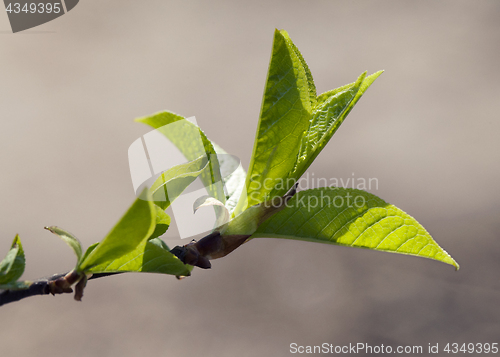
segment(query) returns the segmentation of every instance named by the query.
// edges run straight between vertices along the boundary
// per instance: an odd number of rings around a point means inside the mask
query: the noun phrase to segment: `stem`
[[[298,182],[282,197],[277,197],[261,204],[258,204],[249,208],[239,216],[228,223],[230,224],[240,217],[251,220],[255,227],[252,231],[248,232],[248,228],[239,227],[236,230],[239,234],[227,234],[227,230],[221,232],[215,231],[196,242],[192,242],[186,245],[174,247],[171,252],[179,258],[183,263],[199,267],[205,269],[211,268],[210,260],[217,259],[226,256],[247,241],[247,240],[262,223],[278,212],[285,208],[288,201],[297,193]],[[248,217],[244,217],[245,212],[249,212],[254,209],[255,215]],[[245,231],[246,234],[240,234]]]
[[[123,272],[101,273],[94,274],[87,279],[84,273],[79,273],[73,270],[67,273],[53,275],[47,278],[41,278],[31,283],[27,289],[5,290],[0,289],[0,306],[9,303],[21,300],[30,296],[55,294],[72,293],[74,289],[70,288],[75,284],[75,300],[80,301],[83,295],[83,290],[87,281],[90,280],[122,273]],[[192,242],[184,246],[177,246],[169,251],[175,255],[184,263],[206,269],[211,267],[210,260],[220,258],[225,256],[247,241],[251,234],[236,234],[224,235],[219,232],[215,231],[202,238],[197,242]],[[259,219],[258,225],[285,207],[286,202],[296,193],[297,185],[296,183],[289,192],[283,196],[283,200],[280,200],[281,205],[273,205],[267,206],[264,204],[262,214]]]
[[[60,281],[72,273],[73,272],[67,272],[69,273],[55,274],[46,278],[41,278],[33,282],[27,289],[11,290],[0,290],[0,306],[9,303],[18,301],[28,297],[39,295],[60,294],[73,292],[72,288],[63,290],[59,291],[61,292],[54,291],[54,284],[58,281]],[[89,280],[104,277],[111,275],[119,274],[121,273],[98,273],[90,277]]]
[[[70,270],[70,272],[59,274],[55,274],[49,277],[41,278],[31,283],[28,288],[12,290],[9,289],[5,290],[0,289],[0,306],[21,300],[28,297],[41,295],[73,293],[71,286],[81,280],[83,275]],[[220,242],[221,238],[218,233],[212,233],[195,243],[191,243],[182,247],[177,246],[170,251],[180,258],[185,264],[189,264],[204,268],[210,268],[210,264],[209,260],[210,255],[224,249]],[[91,280],[112,275],[121,274],[121,272],[114,272],[110,273],[96,273],[87,279]],[[77,293],[74,298],[80,302],[83,291],[77,287]],[[192,252],[196,256],[191,256]],[[231,250],[236,248],[239,244]]]

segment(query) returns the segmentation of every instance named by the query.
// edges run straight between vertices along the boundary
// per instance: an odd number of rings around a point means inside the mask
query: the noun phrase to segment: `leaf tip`
[[[16,234],[16,235],[13,240],[11,247],[11,249],[16,248],[18,248],[20,252],[20,253],[24,258],[24,252],[19,235],[20,234]]]
[[[370,77],[374,77],[374,79],[372,80],[374,80],[380,76],[381,74],[385,72],[385,70],[380,70],[376,72],[371,75],[370,76]]]
[[[281,30],[276,28],[274,36],[276,42],[276,38],[280,37],[282,39],[287,40],[285,39],[290,39],[288,32],[286,30],[282,29]]]
[[[445,254],[445,258],[443,259],[438,259],[441,261],[454,267],[456,272],[457,271],[460,269],[460,266],[456,261],[448,252],[441,248],[442,252]]]
[[[16,245],[20,245],[21,243],[21,241],[19,235],[20,234],[16,234],[12,244],[13,246]]]

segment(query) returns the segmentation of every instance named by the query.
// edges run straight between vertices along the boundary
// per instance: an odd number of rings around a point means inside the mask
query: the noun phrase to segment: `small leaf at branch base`
[[[0,285],[10,284],[14,286],[17,279],[21,277],[24,271],[25,267],[25,257],[23,248],[20,239],[17,234],[12,243],[9,251],[5,258],[0,262]]]
[[[82,250],[80,241],[73,235],[71,233],[67,232],[56,226],[52,226],[48,227],[43,227],[58,236],[72,248],[74,252],[77,257],[77,267],[80,263],[82,258]]]
[[[303,191],[296,194],[282,211],[273,216],[262,224],[251,238],[263,237],[292,239],[349,246],[412,255],[434,259],[452,265],[458,270],[459,266],[453,258],[437,244],[426,230],[412,217],[396,207],[387,203],[373,194],[361,190],[342,188],[322,188]]]

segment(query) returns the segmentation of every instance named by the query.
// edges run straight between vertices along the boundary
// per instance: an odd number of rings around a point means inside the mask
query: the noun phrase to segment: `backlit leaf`
[[[25,267],[25,257],[23,248],[20,239],[17,234],[11,245],[11,247],[5,258],[0,262],[0,285],[9,284],[16,282],[22,275],[24,271]]]
[[[156,210],[152,201],[149,193],[146,188],[121,219],[102,241],[85,257],[78,268],[81,271],[88,271],[92,267],[113,261],[135,250],[138,246],[149,238],[155,229],[156,219]]]
[[[452,265],[458,270],[458,265],[454,259],[435,242],[428,232],[412,217],[398,208],[367,192],[355,189],[339,188],[322,188],[299,192],[288,202],[287,207],[270,218],[259,227],[252,238],[261,237],[292,239],[370,249],[411,255],[434,259]]]
[[[147,117],[136,119],[136,121],[146,124],[158,130],[170,140],[181,152],[186,157],[187,161],[192,161],[196,160],[203,155],[209,160],[209,166],[208,170],[202,172],[200,177],[204,185],[207,189],[210,195],[216,198],[221,202],[225,202],[225,198],[221,183],[220,169],[215,150],[211,142],[206,136],[200,128],[183,117],[173,113],[164,111]]]
[[[61,228],[54,226],[50,226],[52,227],[45,227],[45,229],[49,230],[49,231],[58,236],[72,248],[74,252],[77,257],[77,267],[80,262],[81,262],[82,254],[82,250],[80,241],[73,235],[70,233],[61,229]]]
[[[151,240],[143,242],[139,245],[135,249],[115,260],[95,266],[89,269],[89,272],[98,273],[121,272],[139,272],[160,273],[181,276],[189,276],[191,267],[184,264],[174,255],[170,253],[165,243],[159,237]]]

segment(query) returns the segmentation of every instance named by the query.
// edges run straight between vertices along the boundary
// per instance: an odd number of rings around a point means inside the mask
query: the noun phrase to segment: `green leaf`
[[[285,30],[281,30],[280,32],[283,36],[285,40],[288,44],[293,50],[300,61],[304,69],[306,76],[308,85],[309,97],[311,105],[315,106],[317,102],[317,98],[316,89],[312,75],[308,66],[301,53],[293,42],[290,38],[288,34]]]
[[[89,271],[90,267],[113,261],[133,251],[151,235],[155,229],[156,219],[156,210],[152,201],[149,193],[146,188],[117,224],[100,243],[100,244],[91,251],[80,264],[78,268],[79,271]]]
[[[252,157],[246,181],[246,189],[243,193],[232,216],[235,217],[247,208],[278,196],[282,196],[289,191],[316,158],[365,91],[382,72],[378,72],[368,77],[363,73],[356,82],[316,96],[316,90],[310,70],[299,50],[293,43],[285,31],[276,31],[258,128]]]
[[[335,96],[340,93],[350,89],[358,83],[359,77],[357,81],[323,93],[318,96],[317,99],[318,100],[317,107],[319,107],[328,99]],[[371,85],[371,84],[385,71],[381,70],[371,75],[366,77],[365,77],[361,85],[358,93],[350,108],[352,108],[357,101]],[[360,77],[364,75],[362,74]]]
[[[163,240],[159,238],[154,238],[156,239],[150,239],[149,242],[167,251],[168,252],[170,252],[170,248],[168,246]]]
[[[92,267],[88,271],[94,273],[125,272],[140,272],[159,273],[183,276],[190,276],[190,267],[184,264],[174,255],[170,252],[167,245],[160,238],[156,238],[151,240],[143,242],[132,251],[115,260],[106,262]]]
[[[152,234],[149,238],[149,240],[156,238],[164,234],[168,229],[170,225],[171,221],[171,219],[169,215],[162,209],[156,205],[155,204],[156,216],[156,226],[154,231]]]
[[[80,263],[82,258],[82,250],[80,241],[73,235],[70,233],[61,229],[61,228],[55,226],[51,226],[49,227],[44,227],[44,228],[57,235],[72,248],[74,252],[77,257],[77,267]]]
[[[232,216],[237,215],[250,206],[263,202],[269,197],[280,196],[288,191],[288,187],[276,188],[276,180],[287,177],[294,167],[297,159],[297,152],[303,133],[307,130],[312,113],[312,108],[310,96],[313,89],[309,86],[310,74],[305,68],[286,32],[276,30],[275,33],[272,53],[253,152],[246,181],[246,191],[242,195]]]
[[[386,202],[374,195],[361,190],[342,188],[322,188],[299,192],[288,202],[287,207],[263,223],[251,238],[263,237],[291,239],[325,243],[419,256],[437,260],[455,266],[457,270],[459,266],[453,258],[437,244],[426,230],[412,217],[396,207]]]
[[[204,185],[207,189],[210,195],[222,202],[225,202],[225,196],[221,185],[216,183],[221,182],[220,169],[215,150],[211,142],[206,136],[200,128],[183,117],[173,113],[164,111],[147,117],[136,119],[136,121],[146,124],[161,132],[164,135],[178,148],[188,161],[193,161],[198,159],[204,153],[209,160],[209,167],[206,171],[202,172],[200,177]]]
[[[99,242],[97,242],[88,247],[87,249],[83,256],[81,261],[83,262],[89,255],[99,244]]]
[[[164,210],[170,206],[170,205],[193,181],[207,170],[209,161],[205,156],[200,156],[200,157],[187,163],[175,166],[164,172],[159,176],[153,184],[150,189],[155,204]]]
[[[11,247],[5,258],[0,262],[0,285],[12,284],[18,280],[22,275],[24,271],[25,267],[25,257],[23,248],[20,239],[18,235],[16,235],[11,245]]]
[[[318,104],[314,109],[312,118],[308,129],[302,138],[297,161],[293,171],[289,176],[295,179],[299,179],[312,163],[340,126],[346,117],[363,94],[375,80],[384,72],[380,71],[366,78],[366,72],[361,75],[356,82],[324,94],[319,97]]]

